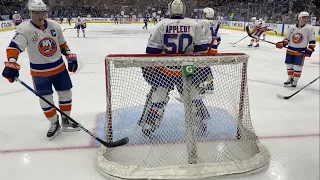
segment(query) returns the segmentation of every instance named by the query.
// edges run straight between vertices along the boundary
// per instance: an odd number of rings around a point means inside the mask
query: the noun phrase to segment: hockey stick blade
[[[277,93],[277,97],[281,99],[290,99],[292,97],[290,96],[285,96],[278,94]]]
[[[126,144],[129,142],[129,138],[127,137],[124,138],[117,141],[112,142],[108,142],[100,141],[97,139],[95,140],[97,140],[102,144],[106,147],[108,148],[112,148],[125,145]]]

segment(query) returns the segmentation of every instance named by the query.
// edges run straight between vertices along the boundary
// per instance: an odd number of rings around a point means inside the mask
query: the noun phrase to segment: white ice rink
[[[228,42],[235,42],[245,36],[245,32],[220,29],[222,37],[222,42],[219,48],[219,52],[243,52],[250,55],[248,70],[248,77],[250,101],[251,117],[254,128],[261,141],[268,149],[271,155],[271,161],[268,169],[253,175],[228,179],[251,180],[319,180],[319,97],[319,80],[289,100],[280,100],[275,95],[279,93],[288,95],[296,91],[282,86],[287,77],[284,61],[286,51],[278,49],[273,45],[261,42],[259,48],[248,48],[249,38],[238,43],[234,48]],[[98,150],[97,144],[85,132],[65,133],[49,142],[46,137],[49,124],[43,114],[38,102],[38,98],[18,83],[9,84],[1,75],[0,83],[0,180],[100,180],[105,179],[95,170],[94,157]],[[143,30],[141,25],[110,25],[88,24],[86,38],[76,38],[76,30],[69,29],[64,32],[65,37],[72,51],[77,54],[80,65],[79,71],[71,76],[73,83],[73,106],[72,117],[89,130],[96,132],[101,119],[99,116],[104,113],[106,108],[104,59],[107,54],[114,53],[144,53],[148,38],[153,26],[147,30]],[[303,86],[319,76],[319,42],[317,45],[316,50],[311,58],[306,58],[304,68],[297,89]],[[29,73],[29,65],[27,53],[22,53],[18,61],[21,65],[20,78],[28,84],[33,85]],[[15,31],[0,32],[0,55],[2,62],[6,60],[6,49]],[[280,41],[282,37],[267,35],[267,40],[275,42]],[[4,64],[0,62],[0,70],[2,71]]]

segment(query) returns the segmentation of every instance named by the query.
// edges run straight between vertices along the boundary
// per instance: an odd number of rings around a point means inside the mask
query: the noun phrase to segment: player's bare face
[[[30,13],[32,14],[31,15],[32,21],[36,24],[40,26],[44,24],[44,21],[47,17],[47,12],[45,11],[34,11]]]
[[[301,19],[299,23],[300,26],[302,26],[308,23],[309,21],[309,17],[307,16],[303,16],[305,17],[301,17]]]

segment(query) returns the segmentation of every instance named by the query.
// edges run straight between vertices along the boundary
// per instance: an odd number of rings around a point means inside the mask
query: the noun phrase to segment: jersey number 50
[[[193,37],[189,34],[164,34],[164,38],[165,52],[167,54],[181,54],[185,53],[185,51],[193,42]]]

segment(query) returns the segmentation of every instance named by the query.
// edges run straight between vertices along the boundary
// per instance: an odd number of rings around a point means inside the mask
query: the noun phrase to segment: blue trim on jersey
[[[310,41],[309,40],[309,44],[316,44],[316,41],[314,40]]]
[[[23,52],[15,42],[11,41],[9,45],[9,47],[17,49],[20,53]]]
[[[30,21],[32,25],[36,27],[38,29],[40,29],[40,26],[36,25],[32,20]],[[48,24],[46,20],[45,19],[44,22],[44,26],[46,30],[48,26]]]
[[[221,37],[218,37],[217,40],[217,42],[221,42]]]
[[[48,107],[47,108],[43,108],[42,107],[43,111],[48,111],[52,109],[52,107]]]
[[[59,104],[68,104],[72,103],[72,100],[68,100],[70,101],[59,101]]]
[[[65,62],[63,60],[61,56],[60,59],[52,63],[40,64],[36,64],[30,63],[30,68],[34,70],[45,70],[49,69],[54,68],[62,64],[63,63]]]
[[[146,53],[149,54],[161,54],[163,51],[164,50],[156,48],[148,47],[146,49]]]
[[[209,46],[209,44],[202,44],[200,45],[195,45],[194,48],[194,52],[196,52],[207,51],[207,50]]]
[[[291,50],[299,52],[303,52],[307,49],[305,48],[296,48],[289,46],[288,49]]]

